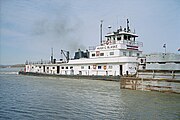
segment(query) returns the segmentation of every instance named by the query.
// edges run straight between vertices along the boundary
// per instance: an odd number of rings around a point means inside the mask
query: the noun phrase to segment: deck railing
[[[128,45],[139,46],[139,47],[143,47],[143,43],[138,41],[132,41],[122,40],[124,41],[120,41],[120,43]]]
[[[27,65],[38,64],[50,64],[52,62],[50,60],[46,60],[42,61],[43,60],[39,61],[30,61],[28,62],[27,60],[25,64]]]

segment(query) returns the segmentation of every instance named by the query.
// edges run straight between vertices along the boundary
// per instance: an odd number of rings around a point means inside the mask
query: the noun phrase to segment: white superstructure
[[[129,27],[129,22],[127,19],[127,27],[123,29],[121,26],[117,31],[108,33],[105,37],[107,39],[101,41],[100,45],[95,47],[90,47],[90,49],[84,52],[84,51],[79,50],[75,55],[74,59],[70,59],[68,58],[69,54],[65,57],[67,58],[66,62],[62,61],[56,61],[46,64],[42,63],[32,64],[27,64],[26,67],[26,72],[34,72],[50,74],[72,75],[100,75],[105,76],[109,75],[114,76],[131,75],[135,75],[139,66],[138,65],[139,57],[143,56],[142,55],[141,47],[143,47],[143,46],[142,42],[135,41],[138,36],[138,35],[131,31]],[[101,30],[102,28],[102,22],[101,24]]]

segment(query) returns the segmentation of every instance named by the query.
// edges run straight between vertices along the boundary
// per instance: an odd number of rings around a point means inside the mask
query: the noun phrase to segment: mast
[[[103,20],[101,20],[100,29],[100,45],[102,45],[102,38],[103,40],[102,33],[103,35],[102,30],[103,25],[102,27]]]
[[[51,63],[53,63],[53,48],[51,48]]]

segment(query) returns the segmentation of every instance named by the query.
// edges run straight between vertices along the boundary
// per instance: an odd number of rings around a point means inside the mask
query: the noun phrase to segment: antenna
[[[163,47],[165,51],[165,55],[166,53],[166,44],[164,44]]]
[[[122,31],[122,27],[121,25],[119,30]]]
[[[103,20],[101,20],[100,31],[100,46],[102,43],[102,33],[103,35],[102,31],[103,33],[102,29],[103,25],[102,27]]]
[[[127,33],[129,30],[129,20],[127,18]]]
[[[118,15],[117,17],[117,30],[118,28]]]
[[[111,28],[112,28],[109,24],[108,29],[109,29],[109,33],[111,33]]]

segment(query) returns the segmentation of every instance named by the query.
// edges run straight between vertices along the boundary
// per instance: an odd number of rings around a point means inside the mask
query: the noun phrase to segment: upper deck
[[[135,40],[139,36],[136,33],[131,31],[129,27],[129,22],[127,19],[127,28],[122,29],[121,25],[120,28],[115,31],[107,33],[106,37],[105,35],[105,40],[101,40],[101,44],[98,46],[94,47],[90,47],[90,58],[110,57],[124,56],[128,56],[130,57],[134,56],[138,57],[141,56],[142,52],[141,48],[143,47],[143,43]]]

